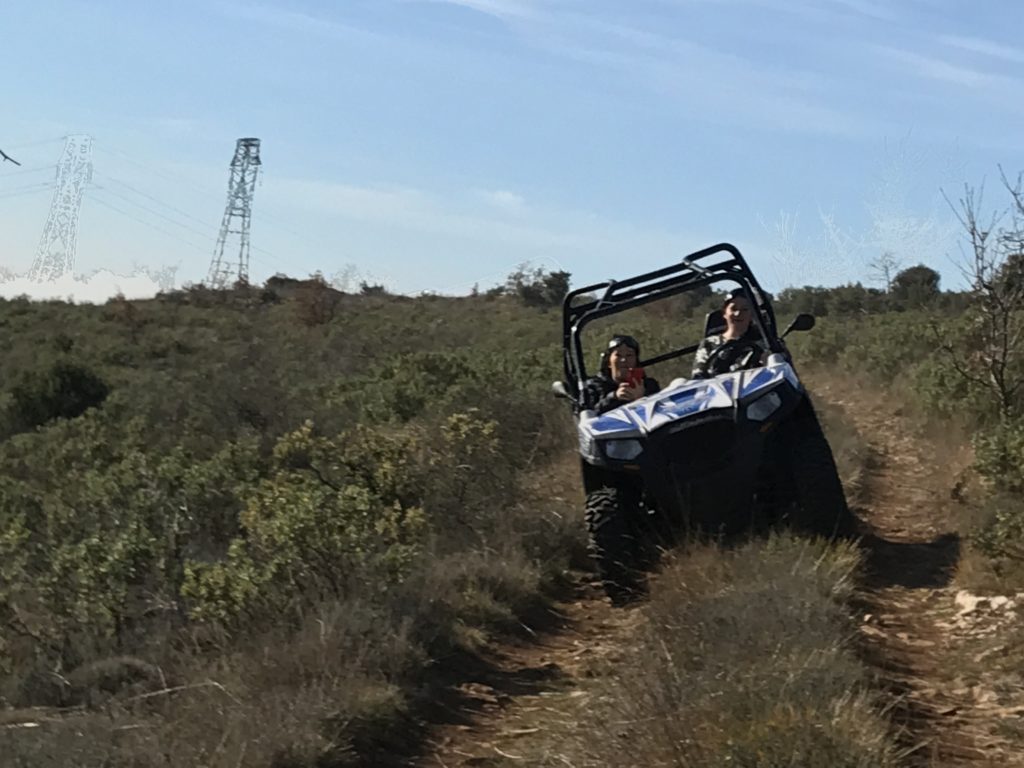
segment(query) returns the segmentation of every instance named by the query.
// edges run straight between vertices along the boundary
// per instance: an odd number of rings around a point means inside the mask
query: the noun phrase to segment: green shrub
[[[322,457],[341,454],[341,446],[314,435],[311,423],[281,439],[275,447],[276,472],[259,484],[239,518],[243,535],[231,542],[226,560],[211,564],[192,561],[187,564],[182,594],[189,601],[191,615],[198,620],[215,620],[236,625],[240,619],[272,615],[306,600],[352,595],[362,591],[375,592],[401,580],[420,546],[423,528],[423,512],[415,507],[403,507],[397,500],[385,501],[378,493],[349,477],[336,485],[316,463]]]
[[[1013,421],[999,424],[994,427],[977,433],[974,438],[975,466],[978,472],[995,491],[1019,494],[1024,492],[1024,421]]]
[[[1024,490],[1024,422],[1016,421],[1000,424],[976,434],[974,440],[975,468],[986,483],[990,494],[983,502],[985,517],[972,536],[973,540],[985,554],[992,558],[1020,562],[1024,559],[1024,504],[1021,500],[1021,494]]]
[[[16,426],[21,429],[29,429],[58,418],[73,418],[102,403],[109,394],[109,387],[99,376],[85,366],[68,362],[58,362],[45,371],[26,374],[12,390],[11,415]]]

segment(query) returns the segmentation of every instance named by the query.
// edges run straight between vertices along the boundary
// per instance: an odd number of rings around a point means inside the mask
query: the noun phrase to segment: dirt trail
[[[635,608],[617,609],[611,606],[598,583],[581,580],[573,587],[571,596],[555,605],[545,623],[549,625],[528,641],[493,649],[473,681],[462,684],[447,707],[447,720],[437,728],[424,756],[413,764],[425,768],[573,765],[561,750],[565,736],[586,727],[584,717],[592,692],[586,683],[606,665],[615,663],[643,614]]]
[[[1001,627],[1024,621],[1018,613],[1024,596],[980,600],[953,584],[961,548],[954,521],[956,471],[967,459],[920,436],[908,419],[893,415],[883,403],[819,383],[815,397],[839,405],[870,446],[872,457],[866,474],[859,513],[876,533],[867,539],[868,561],[857,604],[864,657],[895,697],[893,711],[910,766],[1024,766],[1024,677],[1011,682],[986,668],[984,654],[1000,652]],[[606,664],[614,664],[644,616],[642,609],[612,609],[596,583],[579,583],[572,597],[556,606],[547,630],[529,642],[494,649],[478,676],[455,692],[423,756],[411,764],[421,768],[464,768],[468,766],[574,766],[572,745],[561,751],[565,733],[586,733],[585,714],[597,687],[587,684]]]
[[[901,740],[909,752],[906,763],[917,766],[995,766],[1024,765],[1024,754],[1020,754],[1024,690],[985,666],[982,655],[1000,650],[990,639],[1004,635],[1006,625],[1020,621],[1014,598],[979,599],[953,583],[962,550],[955,522],[958,472],[967,461],[966,453],[924,437],[909,420],[893,413],[883,404],[838,396],[826,386],[818,388],[818,397],[845,408],[846,415],[872,449],[860,514],[876,533],[868,539],[867,573],[859,598],[861,640],[865,659],[874,666],[885,685],[898,696],[893,715],[903,730]]]

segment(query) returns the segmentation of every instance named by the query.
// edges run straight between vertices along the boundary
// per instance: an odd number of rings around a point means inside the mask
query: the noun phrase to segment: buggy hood
[[[665,426],[707,411],[734,408],[752,401],[765,394],[784,380],[798,390],[801,386],[794,370],[782,355],[771,355],[767,365],[751,370],[725,374],[709,379],[676,379],[666,388],[657,393],[599,415],[586,416],[594,412],[582,411],[579,427],[582,438],[598,439],[643,437]]]

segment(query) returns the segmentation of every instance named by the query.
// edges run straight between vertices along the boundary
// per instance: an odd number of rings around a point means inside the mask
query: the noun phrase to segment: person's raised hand
[[[619,384],[616,393],[617,399],[625,401],[633,401],[643,396],[644,392],[644,388],[642,383],[638,383],[634,384],[629,382],[624,382]]]

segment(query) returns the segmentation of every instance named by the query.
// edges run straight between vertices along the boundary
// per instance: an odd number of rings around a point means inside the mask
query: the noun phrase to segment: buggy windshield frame
[[[566,383],[571,391],[580,392],[588,376],[584,358],[582,334],[587,325],[601,318],[724,281],[736,282],[746,291],[755,306],[753,321],[773,352],[782,351],[774,313],[767,295],[758,282],[738,249],[729,243],[720,243],[683,257],[679,263],[619,281],[610,280],[581,287],[568,293],[563,300],[563,364]],[[646,366],[694,353],[700,341],[640,361],[639,365]]]

